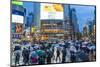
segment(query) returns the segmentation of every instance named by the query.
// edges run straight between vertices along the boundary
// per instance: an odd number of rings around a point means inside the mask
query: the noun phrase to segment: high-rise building
[[[46,7],[46,11],[45,10],[41,9],[43,12],[40,12],[48,15],[45,15],[46,16],[40,19],[41,20],[41,33],[43,37],[41,37],[45,39],[46,36],[48,36],[48,39],[53,39],[53,38],[57,38],[60,39],[64,37],[64,25],[65,25],[63,21],[64,21],[64,14],[65,12],[63,12],[65,8],[63,6],[62,4],[45,4],[45,3],[41,4],[41,7],[45,8]],[[62,10],[60,12],[58,8],[56,12],[55,11],[51,11],[49,10],[51,8],[52,9],[55,5],[56,7],[61,7]],[[60,16],[57,14],[60,13]],[[43,14],[41,15],[44,16]],[[44,13],[45,11],[46,13]],[[50,7],[48,8],[48,7]],[[49,5],[50,5],[50,6]],[[54,10],[55,10],[55,9]],[[67,11],[66,11],[67,12]]]
[[[70,5],[63,5],[64,9],[64,28],[67,32],[70,28]]]
[[[71,13],[70,14],[71,18],[70,16],[71,20],[72,31],[73,33],[72,34],[74,38],[76,37],[77,39],[77,34],[79,31],[79,26],[77,20],[76,10],[73,8],[72,7],[70,11]]]
[[[34,3],[33,4],[33,9],[34,15],[33,13],[34,17],[33,22],[36,27],[37,30],[40,30],[40,26],[41,28],[40,23],[41,25],[40,16],[40,3],[36,2]]]
[[[32,12],[28,14],[27,18],[26,27],[30,27],[36,24],[33,22],[34,16]]]
[[[70,5],[66,5],[66,4],[62,7],[64,7],[64,27],[65,33],[65,37],[71,37],[72,39],[73,31],[73,26],[71,20],[71,16]]]
[[[95,20],[89,20],[87,21],[88,29],[88,35],[89,33],[88,37],[93,41],[95,41],[96,37],[96,29]]]
[[[83,28],[83,35],[84,37],[88,37],[88,26],[86,24]]]
[[[71,19],[73,20],[71,20],[73,24],[74,28],[75,33],[76,32],[79,32],[79,26],[77,20],[76,11],[73,7],[71,10]]]
[[[87,22],[89,35],[91,35],[93,30],[93,20],[88,20]]]

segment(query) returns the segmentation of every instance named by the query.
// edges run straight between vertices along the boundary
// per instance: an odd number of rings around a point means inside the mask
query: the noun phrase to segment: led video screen
[[[41,10],[40,15],[40,19],[63,19],[63,6],[60,4],[51,4],[41,3],[40,6],[40,12]]]
[[[12,1],[11,4],[11,66],[24,66],[37,65],[56,64],[70,63],[87,62],[92,62],[96,61],[96,7],[95,5],[91,5],[73,4],[53,3],[37,2],[19,1]]]

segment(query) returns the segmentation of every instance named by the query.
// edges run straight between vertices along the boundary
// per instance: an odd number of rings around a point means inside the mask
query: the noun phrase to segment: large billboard
[[[40,17],[41,21],[43,19],[63,19],[63,8],[62,4],[51,4],[45,3],[41,3],[40,14],[41,14]]]
[[[12,33],[20,33],[18,34],[22,33],[22,31],[23,25],[19,23],[12,23]]]
[[[13,14],[12,15],[12,22],[15,23],[23,23],[24,21],[24,16]]]

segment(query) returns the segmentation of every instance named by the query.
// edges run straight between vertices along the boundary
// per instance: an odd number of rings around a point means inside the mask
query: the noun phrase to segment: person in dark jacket
[[[62,63],[65,63],[66,53],[66,49],[65,47],[62,51],[63,56],[62,59]]]
[[[52,53],[49,49],[46,51],[47,59],[47,64],[50,64],[51,63]]]
[[[23,60],[23,61],[26,66],[27,62],[29,65],[28,61],[29,63],[29,55],[30,51],[28,49],[24,48],[22,52]]]
[[[58,47],[56,52],[57,54],[56,61],[57,63],[57,58],[58,60],[58,57],[61,62],[60,55],[60,51]]]
[[[14,53],[15,57],[15,67],[18,63],[19,65],[20,55],[20,50],[16,50]]]

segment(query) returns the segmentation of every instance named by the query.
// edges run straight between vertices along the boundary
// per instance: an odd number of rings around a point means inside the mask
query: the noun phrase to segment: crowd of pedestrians
[[[96,59],[96,44],[95,44],[88,40],[61,40],[59,41],[41,41],[33,43],[27,41],[26,43],[20,43],[13,48],[13,54],[12,54],[14,58],[13,60],[12,58],[12,62],[14,60],[14,65],[33,65],[40,64],[40,65],[45,64],[60,63],[75,62],[84,62],[95,61]],[[18,44],[18,43],[14,43],[17,44]],[[21,60],[21,64],[20,63]]]

